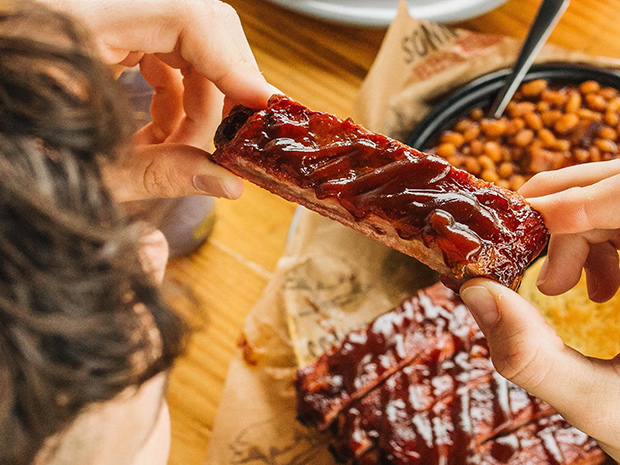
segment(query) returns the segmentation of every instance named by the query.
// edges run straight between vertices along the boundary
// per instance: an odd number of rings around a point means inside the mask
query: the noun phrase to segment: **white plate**
[[[396,15],[398,0],[269,0],[286,8],[321,18],[344,23],[371,26],[386,26],[390,24]],[[446,23],[459,21],[471,18],[487,12],[506,2],[508,0],[409,0],[410,12],[415,18]]]

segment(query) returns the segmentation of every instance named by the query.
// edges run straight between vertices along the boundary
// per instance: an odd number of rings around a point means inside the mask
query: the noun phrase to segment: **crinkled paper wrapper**
[[[406,298],[437,280],[436,275],[416,261],[334,222],[299,208],[286,250],[263,296],[250,313],[243,331],[238,355],[231,365],[209,447],[206,465],[335,465],[327,449],[325,436],[296,422],[296,398],[292,382],[297,368],[310,363],[350,331],[364,326],[377,316],[389,310]],[[401,3],[399,14],[390,28],[375,63],[362,88],[355,112],[356,121],[371,129],[402,140],[437,100],[452,90],[480,75],[512,65],[520,47],[520,42],[514,39],[449,28],[411,18],[405,5]],[[586,62],[612,67],[620,66],[617,60],[596,58],[548,45],[540,54],[539,61],[563,61]]]

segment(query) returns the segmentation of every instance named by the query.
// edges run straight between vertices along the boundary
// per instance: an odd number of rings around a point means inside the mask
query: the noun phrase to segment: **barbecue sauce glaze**
[[[517,194],[477,179],[437,156],[423,154],[390,138],[370,132],[348,120],[344,121],[326,113],[314,112],[284,96],[273,96],[266,110],[256,112],[242,107],[237,108],[221,126],[216,139],[217,150],[212,159],[226,166],[234,165],[236,157],[241,157],[260,167],[269,174],[284,179],[300,188],[313,190],[318,199],[335,199],[357,222],[373,216],[392,226],[402,240],[421,239],[425,246],[441,250],[445,262],[457,279],[462,279],[467,265],[478,262],[490,277],[510,286],[546,244],[548,234],[540,215]],[[379,225],[374,231],[380,235],[387,233]]]

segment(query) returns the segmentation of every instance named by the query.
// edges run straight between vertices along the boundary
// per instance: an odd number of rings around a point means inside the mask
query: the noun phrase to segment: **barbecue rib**
[[[325,354],[313,365],[299,371],[296,382],[299,391],[304,393],[298,404],[298,413],[302,422],[316,425],[323,430],[343,408],[364,395],[399,369],[411,363],[435,365],[451,359],[459,352],[468,351],[474,346],[480,348],[479,343],[484,337],[464,305],[460,304],[457,295],[442,286],[430,288],[420,293],[417,298],[405,302],[391,312],[377,318],[368,330],[353,331],[345,338],[340,349]],[[487,358],[481,357],[482,363],[490,365]],[[484,347],[484,355],[488,353]]]
[[[284,96],[276,95],[271,98],[267,109],[257,111],[242,107],[235,108],[218,129],[215,140],[217,151],[211,156],[214,162],[270,191],[325,215],[418,259],[439,272],[444,283],[457,292],[462,282],[474,277],[489,277],[515,289],[525,269],[545,246],[548,236],[540,214],[534,210],[516,193],[496,187],[453,167],[440,157],[423,154],[401,143],[325,113],[315,112]]]
[[[365,329],[350,333],[341,344],[298,373],[296,384],[298,395],[298,417],[303,422],[321,429],[329,426],[332,434],[331,449],[336,458],[349,464],[416,465],[544,465],[598,465],[606,461],[606,456],[592,440],[564,422],[549,405],[501,377],[492,366],[486,341],[458,296],[439,284],[423,291],[394,310],[378,318]]]

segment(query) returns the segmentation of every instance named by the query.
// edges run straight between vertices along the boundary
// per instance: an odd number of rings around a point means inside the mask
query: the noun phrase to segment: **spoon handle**
[[[503,87],[495,99],[488,113],[489,117],[494,118],[500,118],[508,105],[538,54],[562,16],[568,7],[570,0],[543,0],[518,57],[512,72],[507,78]]]

